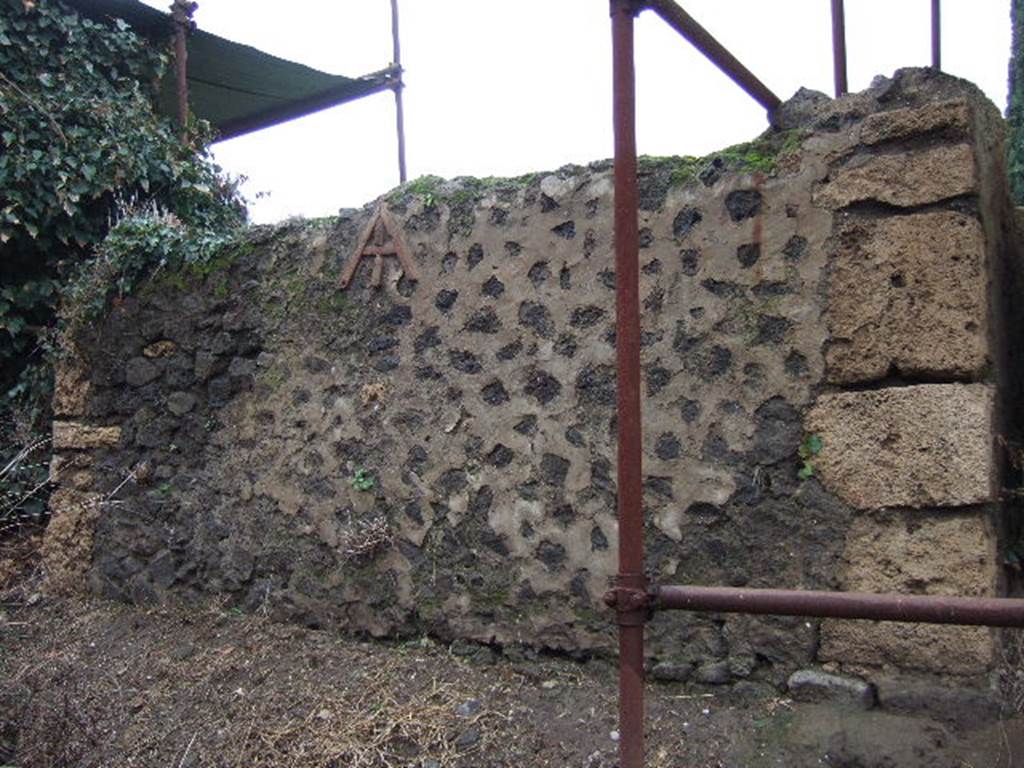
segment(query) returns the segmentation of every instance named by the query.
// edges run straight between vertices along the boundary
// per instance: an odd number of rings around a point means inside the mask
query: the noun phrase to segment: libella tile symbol
[[[340,280],[340,288],[344,290],[349,286],[364,256],[375,256],[371,280],[371,285],[375,288],[381,287],[383,272],[383,261],[385,256],[397,256],[407,278],[411,280],[418,280],[418,275],[414,264],[409,255],[398,226],[384,202],[380,202],[361,233],[355,249]]]

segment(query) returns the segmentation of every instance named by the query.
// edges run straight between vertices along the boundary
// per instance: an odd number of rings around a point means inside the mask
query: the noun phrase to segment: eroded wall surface
[[[218,592],[284,619],[387,636],[427,632],[513,648],[523,645],[591,653],[613,649],[612,624],[600,600],[616,565],[612,180],[607,163],[521,179],[405,187],[389,203],[420,274],[414,282],[388,257],[379,291],[371,286],[373,259],[365,259],[347,290],[338,281],[373,206],[325,221],[256,229],[231,268],[185,286],[163,277],[117,307],[102,327],[82,337],[58,374],[54,511],[46,546],[51,581],[136,601]],[[645,512],[650,576],[662,582],[987,595],[998,592],[996,514],[1000,476],[995,441],[1003,428],[1001,310],[990,281],[1005,262],[1001,119],[971,85],[921,71],[908,71],[839,102],[803,91],[782,109],[783,148],[769,173],[733,171],[720,159],[683,184],[673,161],[642,163],[640,209],[643,322]],[[650,652],[665,675],[714,682],[751,678],[775,681],[815,661],[865,674],[895,668],[983,678],[996,650],[989,630],[672,613],[650,624]]]

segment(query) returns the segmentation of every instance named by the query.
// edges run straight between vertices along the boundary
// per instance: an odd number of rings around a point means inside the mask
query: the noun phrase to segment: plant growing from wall
[[[356,471],[352,481],[352,486],[355,490],[362,491],[367,491],[372,490],[375,486],[375,480],[369,472],[363,469],[360,469]]]
[[[1013,198],[1018,205],[1024,204],[1024,0],[1011,0],[1011,13],[1012,35],[1009,71],[1009,85],[1007,118],[1009,125],[1009,147],[1008,170]]]
[[[816,469],[814,458],[821,452],[823,445],[821,437],[815,434],[810,434],[805,437],[798,448],[798,454],[800,461],[800,467],[798,471],[798,477],[802,480],[807,480],[815,475]]]
[[[46,433],[50,387],[48,361],[58,305],[63,302],[73,318],[86,321],[100,315],[111,297],[129,292],[146,275],[162,265],[208,259],[244,219],[244,210],[233,184],[226,182],[206,155],[202,139],[210,132],[195,124],[192,143],[183,145],[173,125],[155,112],[153,105],[167,59],[162,45],[141,39],[120,20],[105,25],[82,18],[54,0],[34,3],[0,0],[0,416],[32,421],[4,431],[0,444],[0,465],[6,464],[23,446],[11,436]],[[0,484],[0,496],[12,490]]]

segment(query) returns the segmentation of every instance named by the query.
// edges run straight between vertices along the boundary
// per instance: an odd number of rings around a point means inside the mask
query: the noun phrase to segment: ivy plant
[[[0,422],[19,422],[0,431],[0,468],[19,453],[23,441],[48,432],[46,405],[50,391],[47,350],[61,303],[72,320],[89,322],[99,316],[114,296],[127,294],[157,268],[212,259],[244,221],[244,207],[233,184],[226,180],[206,152],[209,128],[193,120],[185,143],[175,125],[155,110],[155,99],[167,64],[170,35],[143,40],[123,21],[96,22],[82,17],[56,0],[0,0]],[[0,499],[11,492],[0,478]]]
[[[168,60],[165,43],[142,40],[120,19],[105,25],[82,17],[54,0],[30,4],[15,0],[0,0],[0,284],[0,366],[8,377],[21,370],[25,357],[38,343],[41,331],[50,326],[67,280],[90,258],[120,216],[118,201],[154,202],[190,229],[226,231],[242,221],[243,211],[236,193],[209,160],[199,137],[191,143],[182,142],[174,125],[154,110],[157,88]]]

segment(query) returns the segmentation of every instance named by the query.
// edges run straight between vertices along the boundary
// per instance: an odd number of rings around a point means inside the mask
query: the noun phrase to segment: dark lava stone
[[[446,289],[442,289],[435,297],[435,305],[440,311],[445,312],[451,309],[458,297],[458,291]]]
[[[677,213],[674,219],[672,228],[674,237],[679,238],[685,237],[703,218],[701,212],[695,208],[685,207]]]
[[[762,209],[762,196],[759,191],[751,189],[733,191],[726,197],[725,204],[731,219],[735,222],[739,222],[757,215]]]

